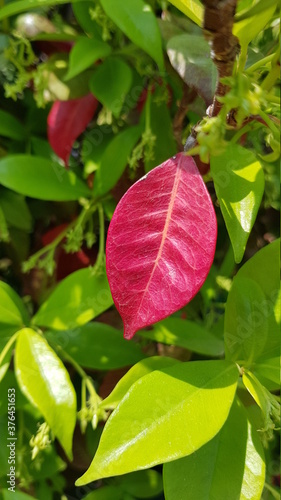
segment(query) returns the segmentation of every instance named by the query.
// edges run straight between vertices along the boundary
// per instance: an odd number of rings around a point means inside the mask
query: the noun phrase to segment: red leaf
[[[55,101],[51,109],[47,119],[48,129],[48,139],[51,146],[54,151],[64,162],[67,166],[73,143],[82,132],[83,132],[95,113],[98,105],[98,101],[91,93],[81,98],[65,101]]]
[[[107,274],[113,298],[124,324],[124,338],[131,339],[137,330],[161,320],[181,308],[192,299],[205,281],[213,260],[216,242],[217,227],[215,214],[210,196],[193,159],[180,152],[150,172],[131,187],[120,201],[113,216],[108,233],[106,254],[107,258]]]

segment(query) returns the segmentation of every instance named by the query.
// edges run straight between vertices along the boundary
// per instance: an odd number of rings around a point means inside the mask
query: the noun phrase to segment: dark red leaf
[[[91,94],[82,97],[82,98],[65,101],[55,101],[49,114],[47,122],[48,126],[48,139],[51,146],[55,152],[64,162],[67,167],[73,143],[84,130],[92,118],[98,106],[98,100]]]
[[[193,159],[180,153],[150,172],[131,187],[120,201],[113,216],[108,233],[106,253],[107,259],[107,274],[114,302],[123,320],[125,338],[130,339],[137,330],[161,320],[181,308],[192,299],[205,281],[213,260],[215,250],[217,231],[216,217],[208,191]]]

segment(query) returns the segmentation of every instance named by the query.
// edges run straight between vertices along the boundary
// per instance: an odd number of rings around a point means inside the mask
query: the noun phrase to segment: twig
[[[184,84],[183,91],[183,95],[173,121],[173,131],[175,139],[177,143],[178,150],[181,151],[183,150],[182,137],[182,131],[187,111],[190,103],[193,102],[197,95],[196,91],[194,89],[190,89],[186,84]]]
[[[205,7],[203,28],[206,39],[208,40],[212,50],[212,58],[218,70],[218,79],[213,103],[208,112],[209,116],[217,116],[220,110],[222,105],[217,98],[226,94],[229,88],[219,80],[224,77],[231,76],[236,56],[238,52],[239,44],[238,39],[233,35],[232,30],[236,8],[237,0],[201,0]]]

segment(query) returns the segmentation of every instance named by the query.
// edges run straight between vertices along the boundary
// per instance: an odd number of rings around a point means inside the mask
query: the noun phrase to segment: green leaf
[[[243,377],[242,376],[243,383],[248,391],[261,409],[263,414],[264,424],[264,428],[259,430],[268,433],[268,439],[272,439],[273,429],[280,430],[280,404],[275,398],[259,381],[254,374],[247,370],[244,370]]]
[[[5,432],[7,428],[7,394],[9,388],[14,388],[16,397],[16,411],[23,409],[28,404],[27,400],[20,389],[16,379],[14,371],[8,370],[5,376],[1,381],[0,386],[0,416],[5,415],[6,421],[6,427]],[[0,456],[1,454],[1,448],[4,447],[0,447]],[[1,463],[0,465],[0,472],[1,470]],[[1,477],[1,471],[0,474]]]
[[[267,337],[272,333],[268,331],[268,325],[260,306],[267,300],[260,286],[253,280],[244,277],[238,276],[234,280],[228,296],[225,313],[225,339],[226,353],[227,357],[240,363],[245,362],[249,365],[263,354],[264,347],[266,344]]]
[[[268,10],[269,7],[274,6],[275,6],[275,8],[280,4],[279,0],[269,0],[265,3],[261,0],[257,3],[254,3],[249,9],[241,11],[235,15],[235,21],[241,21],[248,18],[261,13]]]
[[[0,13],[0,20],[4,19],[22,12],[31,10],[31,9],[40,7],[56,5],[67,3],[67,0],[17,0],[19,1],[14,1],[8,4],[1,8]],[[72,0],[72,3],[76,2],[82,0]]]
[[[23,393],[32,404],[39,409],[55,435],[60,442],[65,452],[70,460],[72,459],[72,440],[76,419],[76,395],[68,373],[63,364],[44,338],[29,328],[25,328],[20,331],[17,340],[15,358],[15,369],[18,382]]]
[[[275,383],[279,386],[280,386],[280,357],[273,357],[275,358],[264,359],[260,359],[259,362],[254,364],[253,367],[254,372],[257,376],[257,377],[261,376]]]
[[[132,70],[123,60],[115,57],[106,59],[103,63],[101,63],[93,74],[89,83],[89,87],[94,96],[106,107],[113,113],[114,117],[118,118],[120,114],[127,93],[128,93],[132,83]]]
[[[47,339],[52,339],[59,343],[67,353],[81,365],[85,367],[101,370],[115,369],[136,363],[145,357],[137,344],[126,341],[123,337],[121,332],[110,326],[102,323],[92,322],[74,330],[59,332],[46,332]]]
[[[150,123],[151,135],[154,136],[155,140],[153,144],[153,154],[146,158],[145,156],[145,171],[147,172],[163,162],[168,158],[172,157],[177,152],[177,148],[173,132],[171,119],[169,111],[165,102],[160,104],[154,101],[154,97],[153,95],[150,107]],[[157,89],[154,96],[157,98]]]
[[[114,136],[113,136],[112,132],[107,129],[109,128],[99,127],[95,127],[89,131],[86,131],[85,136],[83,140],[81,154],[82,159],[85,166],[84,171],[87,176],[93,172],[97,171],[99,169],[103,155],[108,145]]]
[[[90,191],[86,184],[79,179],[73,172],[68,171],[63,167],[57,163],[49,161],[44,158],[26,155],[11,155],[0,159],[0,183],[9,188],[21,194],[43,200],[58,201],[69,201],[78,199],[89,195]]]
[[[24,126],[11,114],[5,111],[1,110],[0,111],[0,136],[1,136],[21,141],[24,140],[26,133]]]
[[[220,432],[209,442],[194,453],[182,459],[163,465],[165,500],[176,500],[180,499],[191,500],[195,499],[206,500],[212,499],[219,500],[248,500],[260,500],[263,489],[265,477],[265,466],[263,449],[258,434],[247,419],[247,415],[242,405],[235,401],[232,407],[227,420]]]
[[[142,129],[140,126],[132,126],[118,133],[110,142],[107,146],[101,158],[99,167],[96,173],[93,187],[95,196],[101,196],[105,194],[113,188],[123,173],[128,162],[129,157],[136,143],[139,139],[141,135]]]
[[[155,497],[160,494],[163,490],[162,477],[159,473],[154,470],[144,470],[136,472],[121,476],[120,480],[120,486],[124,492],[129,494],[140,499]]]
[[[255,319],[250,317],[249,320],[251,321],[259,319],[262,324],[267,325],[268,334],[262,354],[262,358],[268,358],[280,356],[280,289],[279,272],[280,238],[258,252],[244,264],[235,277],[235,281],[244,278],[254,281],[260,288],[265,296],[265,298],[254,305],[259,311],[259,315]],[[237,318],[233,321],[239,321]]]
[[[87,495],[85,496],[83,500],[123,500],[123,493],[122,489],[118,486],[108,485],[110,486],[105,486],[96,490],[94,490]]]
[[[69,68],[67,73],[64,79],[66,81],[74,77],[89,67],[99,59],[103,59],[109,55],[112,50],[110,46],[106,43],[102,41],[85,37],[80,37],[72,49],[70,53],[69,60]]]
[[[48,327],[57,330],[65,330],[77,327],[83,325],[110,307],[113,303],[106,275],[105,270],[97,273],[93,272],[93,268],[88,268],[76,271],[68,276],[58,284],[54,291],[42,305],[39,310],[33,318],[31,322],[35,325]]]
[[[165,368],[179,363],[179,361],[173,358],[165,357],[154,356],[149,358],[144,359],[133,366],[121,379],[116,385],[111,393],[101,403],[101,407],[106,408],[114,409],[117,405],[126,394],[134,382],[155,370]]]
[[[154,325],[152,330],[138,332],[143,336],[164,344],[181,346],[194,352],[208,356],[221,356],[224,351],[223,342],[199,325],[194,322],[171,317],[164,320]]]
[[[79,486],[100,478],[118,475],[146,468],[190,454],[214,437],[226,420],[234,398],[238,376],[237,367],[224,361],[202,361],[177,364],[171,367],[150,373],[135,382],[110,417],[105,426],[97,453],[88,470],[76,483]]]
[[[32,217],[26,202],[23,196],[16,193],[12,191],[5,189],[1,189],[0,194],[0,204],[4,213],[5,217],[7,221],[10,225],[28,232],[30,232],[32,228]]]
[[[210,53],[210,48],[208,42],[204,39],[203,35],[184,34],[182,35],[178,35],[170,39],[167,44],[167,51],[171,64],[188,86],[195,88],[198,93],[207,103],[211,103],[213,98],[217,79],[217,72],[216,67],[211,58]]]
[[[190,19],[200,26],[202,25],[203,19],[203,15],[204,13],[202,5],[199,0],[169,0],[170,4],[171,3],[187,16]]]
[[[16,499],[19,500],[34,500],[34,497],[22,492],[17,489],[16,492]],[[14,500],[15,498],[15,493],[11,491],[7,490],[2,490],[3,498],[3,500]]]
[[[213,176],[216,193],[219,200],[221,209],[234,252],[236,262],[238,263],[242,260],[248,238],[256,218],[263,194],[264,190],[264,176],[261,163],[257,159],[253,152],[244,148],[237,144],[233,144],[229,143],[225,151],[220,156],[211,156],[211,172]]]
[[[252,13],[250,17],[240,14],[240,20],[234,23],[233,30],[233,34],[238,37],[241,46],[245,47],[261,32],[271,19],[274,13],[277,6],[277,1],[273,6],[271,1],[265,3],[261,1],[258,3],[263,4],[263,10],[259,12]],[[254,5],[253,8],[257,9],[258,5]],[[247,12],[250,13],[251,9]]]
[[[158,65],[160,70],[164,71],[164,62],[162,50],[162,43],[159,29],[156,18],[149,4],[146,3],[141,0],[130,0],[129,3],[122,0],[101,0],[101,4],[106,13],[113,21],[127,36],[131,40],[153,58]]]
[[[87,33],[91,35],[95,38],[102,39],[102,29],[91,17],[90,10],[94,8],[93,2],[89,1],[82,1],[78,2],[72,3],[72,8],[76,19],[83,30]]]
[[[16,326],[18,330],[29,323],[29,316],[27,311],[21,299],[13,289],[7,284],[0,280],[0,328],[3,323],[4,327],[11,326]]]

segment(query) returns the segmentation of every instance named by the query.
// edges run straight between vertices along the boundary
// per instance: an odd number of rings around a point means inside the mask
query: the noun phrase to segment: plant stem
[[[264,80],[261,85],[261,89],[269,91],[273,87],[280,76],[280,60],[279,62],[280,56],[280,46],[279,44],[277,50],[275,53],[273,58],[272,59],[271,64],[271,68],[268,74]]]
[[[266,489],[271,493],[273,498],[277,500],[280,500],[280,495],[278,491],[274,489],[271,485],[266,482],[265,481],[264,488]]]
[[[257,129],[263,126],[263,124],[258,122],[253,122],[249,123],[236,132],[232,138],[231,137],[230,143],[233,144],[237,142],[240,138],[242,136],[246,133],[255,129]]]
[[[263,66],[264,66],[268,63],[271,62],[275,55],[276,54],[272,54],[270,55],[265,57],[261,59],[248,68],[246,69],[246,73],[251,73]]]
[[[104,217],[104,213],[102,205],[99,203],[97,206],[98,210],[99,224],[99,229],[100,233],[99,236],[99,247],[98,256],[92,272],[94,274],[98,273],[99,269],[103,266],[104,260],[104,244],[105,238]]]
[[[270,129],[272,132],[274,137],[278,142],[279,140],[279,131],[277,127],[275,126],[273,122],[269,117],[264,111],[260,110],[259,112],[260,116],[264,121]]]

